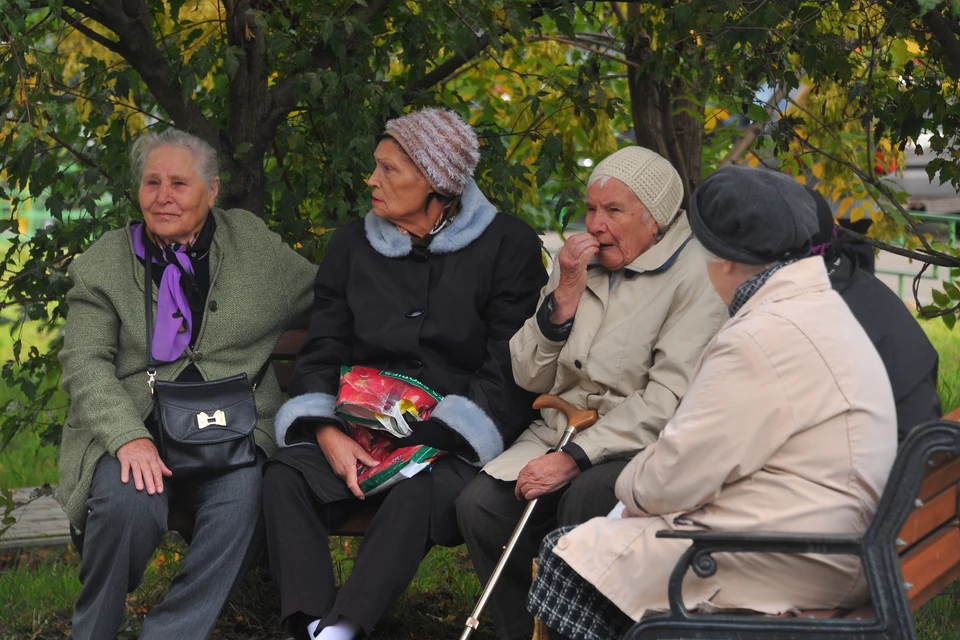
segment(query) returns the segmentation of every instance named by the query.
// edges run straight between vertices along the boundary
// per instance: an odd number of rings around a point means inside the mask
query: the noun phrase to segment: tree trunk
[[[222,159],[222,170],[230,172],[229,181],[222,182],[218,206],[224,209],[238,208],[253,212],[259,217],[263,218],[265,214],[265,202],[266,180],[263,155],[249,154],[241,160],[233,160],[227,163]]]
[[[626,44],[626,58],[637,65],[629,67],[628,84],[631,100],[631,112],[637,144],[655,151],[669,160],[679,174],[684,184],[683,208],[688,210],[691,195],[699,185],[700,181],[704,110],[699,83],[675,79],[668,84],[656,79],[645,69],[652,54],[649,37],[640,33],[633,41]],[[636,18],[639,10],[634,3],[628,6],[629,18]]]

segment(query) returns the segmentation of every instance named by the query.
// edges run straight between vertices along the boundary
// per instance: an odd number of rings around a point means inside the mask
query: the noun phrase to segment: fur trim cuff
[[[499,455],[504,450],[502,437],[494,422],[483,409],[466,397],[448,394],[436,407],[430,415],[444,423],[462,437],[477,454],[478,460],[468,462],[477,467],[482,467]]]
[[[299,418],[311,417],[316,418],[327,418],[336,419],[334,411],[336,400],[334,396],[324,393],[309,393],[292,398],[281,406],[275,418],[275,435],[278,446],[283,447],[289,446],[286,441],[287,433],[291,425]]]

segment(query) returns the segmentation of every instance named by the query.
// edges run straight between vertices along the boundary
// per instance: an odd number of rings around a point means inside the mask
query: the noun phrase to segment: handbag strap
[[[157,364],[152,352],[153,332],[153,309],[152,290],[153,286],[152,277],[152,259],[145,251],[144,264],[145,279],[144,286],[144,296],[146,327],[147,359],[147,370],[148,384],[152,396],[156,380]],[[263,379],[271,363],[269,356],[254,376],[251,387],[254,392]]]
[[[153,286],[151,268],[152,262],[152,258],[146,250],[144,252],[144,270],[145,274],[144,289],[144,296],[146,327],[147,370],[148,384],[152,396],[153,395],[156,378],[157,364],[152,352],[153,334],[153,307],[152,292]]]
[[[271,364],[271,360],[268,356],[268,358],[260,368],[254,377],[252,384],[252,390],[254,393],[263,379],[268,369]]]

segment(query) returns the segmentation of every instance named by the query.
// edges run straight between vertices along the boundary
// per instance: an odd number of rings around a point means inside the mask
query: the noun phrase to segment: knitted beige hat
[[[639,199],[647,208],[658,225],[663,229],[671,223],[682,202],[683,188],[681,178],[669,161],[653,151],[639,146],[630,146],[617,151],[600,162],[593,171],[588,181],[588,187],[603,177],[612,177],[624,183]]]
[[[453,110],[434,108],[426,108],[386,122],[384,134],[398,142],[426,178],[434,190],[443,195],[451,196],[462,194],[466,185],[471,178],[479,160],[478,141],[475,132]]]

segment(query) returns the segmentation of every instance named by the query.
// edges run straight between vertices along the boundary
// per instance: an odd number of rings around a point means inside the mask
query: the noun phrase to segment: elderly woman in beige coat
[[[609,511],[617,501],[612,486],[629,458],[656,440],[687,387],[699,354],[726,317],[726,310],[707,279],[703,255],[680,205],[684,189],[678,174],[666,159],[647,149],[628,146],[598,163],[588,182],[586,232],[570,236],[558,256],[550,279],[541,294],[537,312],[510,341],[513,375],[520,386],[532,392],[557,394],[578,408],[598,410],[598,424],[580,434],[560,452],[553,452],[566,426],[563,415],[548,409],[503,454],[488,463],[457,500],[458,520],[480,579],[486,582],[528,499],[542,496],[531,528],[515,551],[490,603],[500,638],[529,638],[534,622],[523,605],[531,582],[531,561],[543,536],[558,525],[578,524]]]
[[[871,520],[896,453],[896,413],[889,381],[876,350],[842,299],[833,291],[820,257],[805,258],[817,227],[814,202],[796,181],[775,172],[731,166],[713,173],[694,196],[690,218],[694,233],[708,251],[709,277],[732,315],[705,349],[685,398],[657,441],[628,463],[615,486],[624,507],[622,517],[596,518],[573,530],[561,529],[546,538],[541,549],[541,569],[528,598],[528,609],[561,636],[579,639],[619,637],[627,626],[649,611],[667,608],[667,579],[689,541],[655,538],[662,529],[850,534],[863,531]],[[714,577],[686,579],[682,593],[687,607],[748,609],[773,614],[792,610],[857,606],[867,595],[857,558],[840,556],[757,554],[720,554]],[[577,594],[559,604],[558,593]]]

